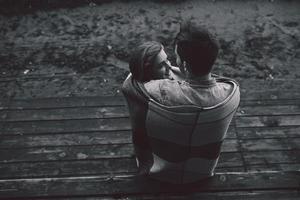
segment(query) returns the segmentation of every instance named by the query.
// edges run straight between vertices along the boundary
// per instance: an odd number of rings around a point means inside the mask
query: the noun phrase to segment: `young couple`
[[[175,39],[175,47],[176,63],[178,67],[171,66],[164,49],[163,45],[157,42],[147,42],[137,47],[132,56],[129,64],[131,75],[128,76],[123,85],[123,92],[130,89],[129,84],[131,78],[144,84],[144,86],[151,97],[158,102],[166,106],[187,105],[195,105],[203,107],[213,106],[223,101],[232,92],[232,86],[227,83],[216,81],[216,76],[211,73],[215,61],[217,57],[219,48],[218,43],[214,37],[205,29],[190,21],[187,21],[181,24],[180,30]]]
[[[191,154],[193,161],[193,156],[197,157],[206,154],[210,155],[215,153],[214,159],[218,158],[221,144],[233,115],[232,109],[236,109],[239,102],[239,93],[237,83],[230,83],[229,79],[219,77],[211,73],[219,48],[217,41],[207,30],[200,27],[190,21],[181,24],[180,30],[175,39],[175,47],[176,63],[178,67],[171,66],[163,47],[159,42],[147,42],[137,47],[131,57],[129,65],[131,73],[124,82],[122,87],[122,91],[127,101],[129,110],[132,129],[132,138],[140,174],[150,174],[155,171],[167,169],[171,162],[154,159],[152,150],[154,146],[161,146],[160,151],[161,155],[166,155],[172,148],[161,138],[154,141],[160,141],[158,145],[153,143],[153,137],[151,137],[154,127],[150,127],[149,122],[153,121],[149,115],[149,106],[150,98],[164,107],[182,107],[183,106],[201,108],[212,109],[218,107],[217,111],[213,110],[214,122],[209,125],[205,125],[203,133],[195,133],[201,135],[205,138],[200,138],[200,143],[207,144],[203,146],[192,146],[195,150],[196,154]],[[214,168],[217,161],[212,159],[205,162],[201,159],[201,166],[208,169],[204,174],[212,174],[211,170]],[[157,130],[166,137],[176,137],[176,134],[170,133],[169,129],[162,124],[163,131]],[[191,140],[189,144],[184,144],[182,149],[190,149]],[[227,101],[236,93],[234,101]],[[179,136],[192,134],[183,132]],[[207,138],[213,138],[206,142]],[[160,121],[156,123],[165,123]],[[169,138],[166,140],[173,141]],[[192,143],[196,144],[197,140]]]

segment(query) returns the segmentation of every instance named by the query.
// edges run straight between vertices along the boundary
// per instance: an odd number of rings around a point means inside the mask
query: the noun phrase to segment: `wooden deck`
[[[208,181],[185,185],[170,185],[141,177],[135,176],[137,169],[135,164],[128,112],[124,99],[120,96],[51,98],[24,100],[14,100],[0,101],[0,198],[5,199],[19,198],[66,199],[111,199],[115,198],[124,199],[213,199],[300,199],[300,96],[299,91],[279,92],[275,90],[262,92],[252,92],[243,95],[240,107],[231,125],[224,143],[216,175]]]

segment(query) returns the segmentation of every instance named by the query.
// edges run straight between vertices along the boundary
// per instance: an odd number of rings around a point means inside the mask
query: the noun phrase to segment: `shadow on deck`
[[[39,197],[44,199],[51,198],[86,198],[90,199],[101,198],[142,199],[221,199],[298,199],[300,186],[300,96],[299,91],[285,91],[270,90],[261,92],[249,92],[243,94],[240,107],[230,127],[224,143],[215,176],[209,180],[193,184],[183,185],[170,185],[141,177],[135,176],[137,170],[132,146],[128,111],[123,96],[54,98],[6,101],[0,103],[0,198],[7,199],[22,197],[28,198]]]

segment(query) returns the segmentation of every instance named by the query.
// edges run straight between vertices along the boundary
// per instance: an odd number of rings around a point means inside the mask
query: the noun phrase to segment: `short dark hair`
[[[180,30],[175,39],[175,44],[177,44],[177,52],[182,61],[186,62],[191,73],[198,76],[205,75],[211,72],[214,63],[217,57],[219,49],[219,45],[217,41],[213,35],[205,28],[197,24],[193,21],[189,20],[190,21],[185,21],[181,23]]]
[[[132,73],[133,78],[139,81],[144,82],[150,81],[152,78],[152,68],[148,66],[149,67],[145,67],[145,63],[147,62],[151,64],[152,66],[153,60],[154,62],[156,56],[159,54],[163,47],[159,42],[151,41],[144,43],[140,45],[132,52],[131,57],[129,63],[130,72]]]

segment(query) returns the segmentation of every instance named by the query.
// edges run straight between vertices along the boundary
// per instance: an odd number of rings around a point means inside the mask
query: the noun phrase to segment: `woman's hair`
[[[205,75],[211,72],[214,63],[217,57],[219,48],[219,44],[213,35],[205,28],[200,26],[192,21],[184,21],[181,25],[180,30],[175,39],[175,44],[177,44],[177,52],[180,58],[187,63],[191,72],[196,75]]]
[[[159,42],[151,41],[150,42],[146,42],[138,46],[133,52],[130,59],[129,64],[130,72],[131,72],[134,79],[141,82],[146,82],[152,79],[152,73],[153,75],[152,68],[152,64],[155,59],[155,57],[159,54],[163,47]],[[146,63],[148,63],[151,65],[146,65]]]

